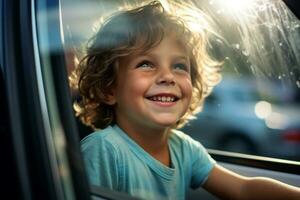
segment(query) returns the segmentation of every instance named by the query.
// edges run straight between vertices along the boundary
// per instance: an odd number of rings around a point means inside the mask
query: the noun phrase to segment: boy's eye
[[[149,61],[144,61],[140,62],[137,66],[137,68],[153,68],[154,65]]]
[[[177,70],[181,70],[186,71],[188,72],[189,70],[188,66],[184,63],[177,63],[173,65],[173,68]]]

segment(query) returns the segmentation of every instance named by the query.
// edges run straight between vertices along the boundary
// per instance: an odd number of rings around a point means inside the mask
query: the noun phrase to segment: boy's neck
[[[121,125],[123,124],[118,124],[121,129],[132,139],[148,153],[156,159],[162,163],[168,166],[170,165],[170,158],[168,144],[168,137],[170,132],[170,128],[145,129],[145,127],[137,128],[139,127],[125,127]]]

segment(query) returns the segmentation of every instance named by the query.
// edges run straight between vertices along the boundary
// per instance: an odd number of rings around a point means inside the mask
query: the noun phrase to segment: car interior
[[[80,148],[80,140],[93,130],[85,126],[75,116],[73,105],[76,98],[70,88],[68,78],[77,61],[76,58],[82,56],[85,43],[99,24],[99,18],[111,11],[115,11],[121,5],[139,2],[118,0],[109,2],[102,0],[40,0],[22,1],[0,0],[1,19],[0,24],[0,108],[1,157],[4,159],[1,165],[1,176],[3,183],[1,187],[1,194],[12,199],[137,199],[126,194],[96,186],[90,185],[87,178]],[[238,173],[249,176],[267,176],[295,186],[300,187],[300,104],[299,98],[300,90],[300,6],[298,0],[284,0],[268,1],[255,11],[262,13],[258,24],[248,27],[240,25],[248,21],[246,11],[254,12],[247,3],[244,16],[232,16],[236,23],[242,23],[235,27],[229,17],[225,15],[227,7],[223,4],[217,5],[217,0],[211,0],[204,3],[198,0],[178,1],[183,4],[190,3],[211,14],[215,26],[229,26],[222,30],[225,36],[215,38],[212,42],[212,54],[225,62],[224,74],[234,74],[243,79],[250,74],[259,86],[259,100],[249,101],[239,107],[245,109],[245,113],[251,113],[246,110],[247,106],[251,107],[252,116],[228,114],[224,117],[220,115],[234,109],[225,102],[227,97],[209,107],[209,102],[197,119],[205,121],[220,120],[220,130],[228,127],[227,133],[244,133],[238,137],[252,139],[250,145],[257,145],[262,151],[248,152],[244,149],[245,143],[233,142],[229,146],[216,142],[224,139],[208,138],[203,138],[199,133],[203,129],[197,129],[197,120],[193,120],[190,126],[183,128],[187,133],[207,146],[209,154],[221,165]],[[186,199],[219,199],[201,188],[196,190],[189,190]],[[272,128],[272,123],[264,115],[270,106],[276,115],[274,119],[278,126],[284,121],[287,128]],[[227,118],[235,118],[234,125],[239,124],[242,128],[233,127]],[[218,15],[229,21],[223,24],[217,20]],[[219,116],[206,114],[217,108]],[[241,130],[257,130],[258,136]],[[241,31],[234,34],[227,31],[234,29]],[[224,82],[230,79],[230,75],[224,75]],[[275,20],[275,24],[267,24],[268,20]],[[220,10],[213,10],[214,6],[221,6]],[[254,27],[263,27],[254,33]],[[284,105],[291,102],[293,106],[285,107]],[[228,139],[237,135],[227,134]],[[261,41],[265,45],[257,48]],[[277,83],[270,87],[266,87],[273,82]],[[238,37],[243,42],[235,42]],[[263,105],[261,113],[258,105]],[[253,142],[263,140],[263,144]],[[242,122],[253,123],[248,126]],[[287,118],[284,118],[282,113],[286,113]],[[246,66],[239,69],[238,65]],[[289,29],[282,29],[286,25]],[[234,86],[244,84],[240,82]],[[270,15],[264,14],[267,10]],[[250,36],[245,34],[251,32]],[[266,133],[270,135],[261,136]]]

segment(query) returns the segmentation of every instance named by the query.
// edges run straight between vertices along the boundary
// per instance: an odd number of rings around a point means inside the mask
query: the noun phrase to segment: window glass
[[[178,16],[188,13],[198,19],[197,23],[191,25],[197,32],[208,28],[211,36],[209,43],[209,52],[214,58],[222,63],[222,78],[219,84],[215,87],[205,103],[201,112],[196,115],[196,119],[190,121],[182,130],[196,139],[208,148],[280,158],[300,161],[300,25],[299,21],[281,0],[255,0],[233,1],[212,0],[206,1],[191,0],[187,1],[176,1]],[[82,57],[89,38],[91,38],[105,17],[116,11],[122,6],[135,3],[140,1],[71,0],[62,0],[61,8],[64,42],[69,74],[73,70],[78,60]],[[92,129],[86,129],[81,123],[82,135],[88,134]],[[74,91],[74,99],[79,98]],[[167,1],[161,2],[168,7]]]
[[[299,150],[300,144],[299,139],[300,129],[299,84],[300,26],[299,21],[281,1],[226,1],[226,5],[221,1],[207,1],[207,4],[202,1],[197,4],[202,8],[212,17],[221,37],[212,42],[211,50],[212,54],[224,61],[223,76],[221,81],[212,93],[218,101],[208,102],[204,104],[203,112],[198,114],[197,119],[193,121],[182,129],[203,143],[206,147],[216,149],[295,160],[300,160]]]
[[[36,2],[32,2],[32,21],[33,39],[36,67],[36,72],[37,76],[40,101],[42,108],[43,123],[45,127],[46,143],[48,148],[48,152],[50,157],[49,161],[56,184],[56,191],[59,198],[74,199],[75,197],[70,168],[70,164],[67,155],[67,144],[64,131],[59,114],[57,98],[56,99],[57,92],[54,84],[53,61],[53,57],[61,52],[61,40],[59,34],[59,9],[55,1],[48,2],[41,0]]]

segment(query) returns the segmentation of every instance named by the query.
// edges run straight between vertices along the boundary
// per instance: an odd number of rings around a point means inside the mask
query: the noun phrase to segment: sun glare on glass
[[[227,10],[238,11],[243,12],[243,10],[246,10],[250,8],[255,4],[253,3],[257,0],[217,0],[218,4],[225,8]]]

